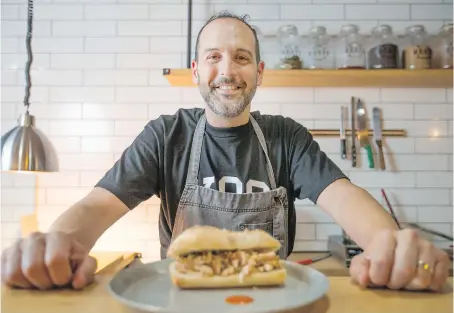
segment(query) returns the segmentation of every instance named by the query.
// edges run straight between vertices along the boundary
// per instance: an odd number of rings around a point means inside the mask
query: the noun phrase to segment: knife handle
[[[375,166],[374,167],[374,162],[373,153],[370,145],[368,144],[364,146],[367,151],[368,158],[369,164],[369,168],[374,168]]]
[[[353,137],[352,140],[352,148],[351,146],[352,152],[351,152],[352,154],[352,167],[356,167],[356,152],[355,137]]]
[[[380,168],[383,170],[385,170],[385,161],[383,151],[382,145],[382,141],[381,140],[377,140],[376,142],[379,152],[380,164]]]
[[[341,157],[342,159],[346,159],[347,155],[346,144],[346,139],[341,139]]]

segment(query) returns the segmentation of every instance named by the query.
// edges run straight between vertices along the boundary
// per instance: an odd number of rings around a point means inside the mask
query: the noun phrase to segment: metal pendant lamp
[[[1,149],[2,171],[33,172],[53,172],[58,171],[58,160],[56,152],[53,146],[43,133],[35,127],[35,117],[29,113],[29,103],[31,83],[30,74],[30,70],[33,58],[31,48],[33,9],[33,0],[28,0],[28,26],[26,44],[28,56],[28,60],[26,64],[26,92],[24,100],[24,113],[19,116],[18,121],[18,125],[2,136],[1,141]]]

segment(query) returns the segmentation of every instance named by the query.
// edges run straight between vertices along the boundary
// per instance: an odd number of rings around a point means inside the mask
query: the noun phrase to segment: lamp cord
[[[31,47],[32,31],[33,7],[33,0],[28,0],[28,20],[27,29],[26,44],[28,59],[26,65],[25,75],[26,81],[26,88],[25,92],[24,105],[26,109],[27,114],[29,109],[30,104],[29,102],[31,85],[30,70],[33,59],[32,51]]]

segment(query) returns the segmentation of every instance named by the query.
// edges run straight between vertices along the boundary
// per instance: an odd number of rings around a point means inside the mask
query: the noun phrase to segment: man
[[[91,282],[96,265],[88,252],[105,230],[141,202],[156,194],[162,200],[159,226],[162,258],[166,258],[166,250],[172,240],[188,227],[198,224],[208,224],[235,230],[259,228],[267,231],[283,243],[279,255],[285,259],[293,250],[296,224],[294,198],[308,198],[332,216],[342,227],[365,251],[351,262],[351,276],[362,286],[379,285],[394,289],[426,289],[439,290],[448,275],[449,260],[446,254],[410,230],[399,230],[387,213],[366,191],[352,184],[332,161],[323,153],[306,128],[288,118],[250,113],[250,104],[264,74],[264,64],[260,59],[259,45],[255,33],[242,18],[226,14],[222,14],[209,20],[199,34],[196,53],[192,66],[192,74],[206,103],[205,109],[180,110],[174,115],[161,117],[150,122],[112,168],[87,196],[71,207],[54,222],[47,234],[37,233],[17,242],[2,254],[3,280],[11,286],[47,289],[54,286],[70,284],[75,288],[82,288]]]

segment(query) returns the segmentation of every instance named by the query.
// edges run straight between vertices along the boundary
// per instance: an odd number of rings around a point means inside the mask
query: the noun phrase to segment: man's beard
[[[245,84],[242,86],[243,90],[241,94],[236,96],[236,100],[233,102],[223,102],[221,98],[230,98],[227,96],[221,96],[217,94],[217,88],[213,87],[220,83],[229,84],[235,84],[235,82],[230,79],[224,79],[220,82],[215,82],[209,85],[207,89],[204,88],[200,90],[202,96],[209,107],[215,114],[228,118],[233,118],[238,116],[244,112],[244,111],[250,103],[256,92],[256,87],[252,88],[249,92],[245,90]]]

